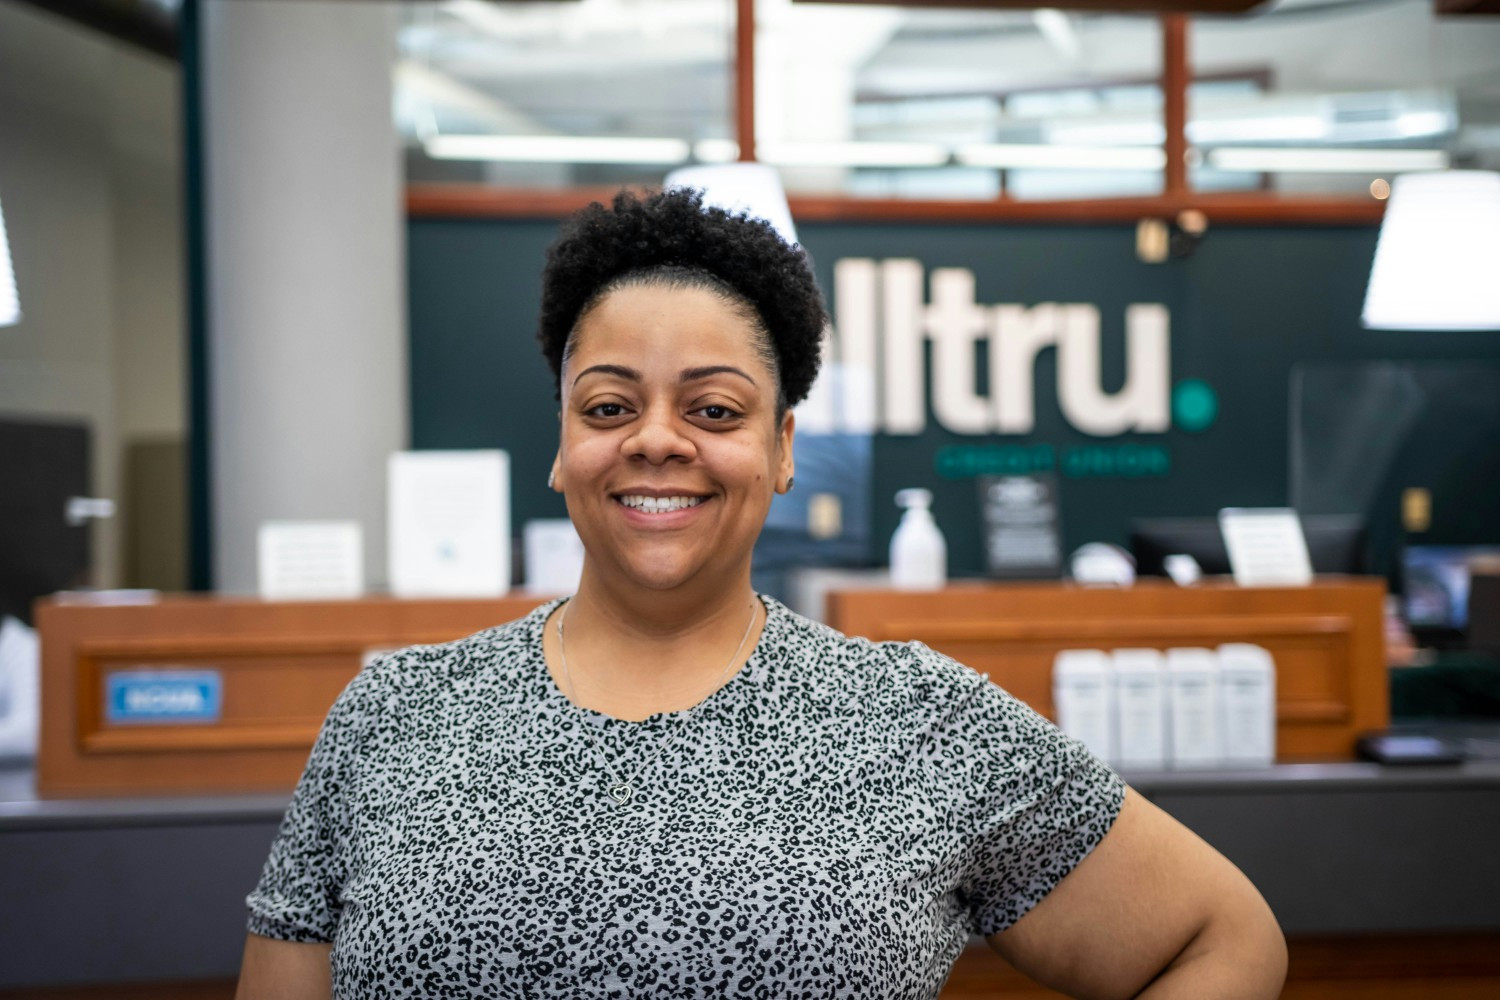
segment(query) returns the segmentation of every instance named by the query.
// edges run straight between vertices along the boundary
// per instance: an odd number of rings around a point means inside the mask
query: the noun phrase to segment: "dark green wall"
[[[901,486],[932,487],[955,576],[980,572],[977,492],[971,480],[941,478],[934,469],[934,454],[946,445],[1049,443],[1058,455],[1074,445],[1159,444],[1171,454],[1166,475],[1062,477],[1061,498],[1066,551],[1091,539],[1124,543],[1128,518],[1144,516],[1210,516],[1221,506],[1281,505],[1288,502],[1289,372],[1299,362],[1352,362],[1377,359],[1464,359],[1500,361],[1500,334],[1366,332],[1358,320],[1377,232],[1372,228],[1213,228],[1192,257],[1152,266],[1137,262],[1133,227],[851,224],[799,224],[825,290],[832,288],[832,264],[842,257],[916,257],[928,268],[959,265],[975,272],[980,303],[1085,302],[1101,309],[1105,389],[1117,389],[1123,380],[1124,310],[1132,302],[1160,302],[1171,313],[1172,381],[1203,379],[1218,393],[1219,417],[1208,430],[1099,439],[1077,432],[1063,422],[1056,401],[1054,351],[1042,352],[1036,370],[1037,431],[1023,438],[977,438],[949,434],[933,424],[918,438],[878,437],[875,450],[873,560],[880,561],[898,514],[889,498]],[[533,340],[543,254],[557,227],[552,222],[413,220],[409,225],[413,444],[416,448],[503,447],[512,454],[514,521],[565,514],[562,501],[543,487],[555,444],[555,405],[548,373]],[[1397,513],[1382,527],[1393,530]]]

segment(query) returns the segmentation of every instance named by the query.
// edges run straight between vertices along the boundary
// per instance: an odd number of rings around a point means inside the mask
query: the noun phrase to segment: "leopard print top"
[[[1125,784],[1082,746],[985,678],[919,643],[880,643],[844,636],[765,597],[767,624],[745,668],[695,709],[630,723],[576,707],[556,688],[541,656],[542,629],[555,601],[523,618],[451,643],[406,649],[373,662],[348,685],[327,717],[248,905],[251,933],[289,941],[330,942],[334,997],[935,997],[969,935],[1002,932],[1045,896],[1103,837],[1121,808]],[[670,729],[678,732],[621,805],[609,795],[600,753],[624,776],[649,759]]]

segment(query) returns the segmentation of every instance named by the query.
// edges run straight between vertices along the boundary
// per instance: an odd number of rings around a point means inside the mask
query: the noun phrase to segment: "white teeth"
[[[693,507],[703,502],[703,498],[683,496],[673,497],[653,497],[633,495],[618,496],[619,503],[646,513],[663,513]]]

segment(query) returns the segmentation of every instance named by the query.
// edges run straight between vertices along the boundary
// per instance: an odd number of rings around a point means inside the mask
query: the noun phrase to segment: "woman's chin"
[[[628,562],[621,566],[620,582],[632,587],[657,592],[669,592],[707,579],[716,574],[704,563],[696,560],[663,559]]]

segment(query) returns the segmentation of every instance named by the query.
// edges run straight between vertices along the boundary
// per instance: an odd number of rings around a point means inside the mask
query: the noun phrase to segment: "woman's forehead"
[[[587,364],[663,361],[687,366],[721,363],[753,364],[758,370],[766,370],[759,342],[764,335],[745,310],[712,289],[640,285],[617,288],[606,295],[576,324],[568,365],[576,370],[582,361]],[[623,362],[612,355],[625,357]]]

